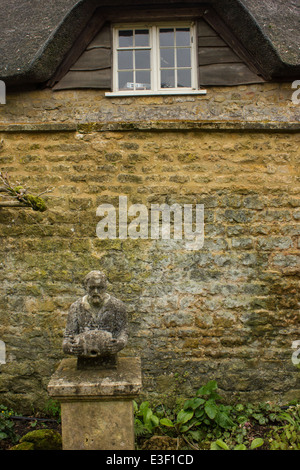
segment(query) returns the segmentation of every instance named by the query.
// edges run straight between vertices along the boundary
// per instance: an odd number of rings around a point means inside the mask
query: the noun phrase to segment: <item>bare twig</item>
[[[183,434],[181,434],[181,436],[186,443],[192,448],[195,450],[199,450],[199,447],[195,445],[194,445],[189,441],[187,440]]]
[[[0,207],[31,207],[33,210],[42,212],[46,210],[46,205],[43,199],[38,196],[34,196],[30,194],[27,194],[27,189],[20,185],[15,187],[12,186],[10,182],[7,174],[0,173],[0,180],[4,186],[0,186],[0,192],[11,197],[16,200],[1,202]],[[47,190],[44,192],[48,192],[51,190]]]
[[[21,202],[15,201],[7,201],[5,202],[0,202],[0,207],[28,207],[27,205]]]
[[[51,188],[50,188],[40,193],[39,193],[37,197],[39,197],[44,194],[52,192],[55,188],[55,187]]]

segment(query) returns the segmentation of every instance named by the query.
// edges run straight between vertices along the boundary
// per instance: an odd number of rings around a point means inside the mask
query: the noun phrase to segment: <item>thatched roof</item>
[[[124,1],[116,0],[104,1],[92,0],[1,0],[0,23],[0,78],[8,84],[19,83],[32,83],[45,82],[52,76],[84,26],[86,25],[95,9],[100,6],[124,6]],[[211,4],[244,45],[272,78],[287,80],[300,78],[300,65],[299,30],[300,9],[298,0],[195,0],[193,4]],[[146,1],[129,0],[125,5],[162,4],[159,0]],[[173,5],[186,3],[178,0],[163,0],[164,5]]]

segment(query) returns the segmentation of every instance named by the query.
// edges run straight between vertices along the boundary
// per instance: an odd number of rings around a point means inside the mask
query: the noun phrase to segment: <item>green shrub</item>
[[[14,414],[13,411],[2,405],[0,405],[0,440],[5,439],[9,439],[15,442],[17,441],[18,437],[15,432],[14,429],[14,424],[11,418],[12,415]]]
[[[222,398],[218,392],[217,382],[213,380],[198,389],[194,397],[183,401],[177,409],[167,409],[161,404],[155,407],[151,407],[148,401],[140,404],[134,403],[135,417],[135,431],[138,439],[147,438],[154,434],[178,437],[190,448],[197,449],[226,450],[254,450],[259,448],[284,449],[292,449],[299,448],[299,405],[290,405],[284,413],[280,406],[269,403],[254,404],[250,403],[239,403],[231,405],[222,404]],[[267,429],[272,428],[271,434],[267,436]]]
[[[281,426],[277,426],[269,432],[268,436],[269,440],[270,450],[300,450],[300,405],[290,407],[284,412],[279,415],[279,420],[283,423]]]

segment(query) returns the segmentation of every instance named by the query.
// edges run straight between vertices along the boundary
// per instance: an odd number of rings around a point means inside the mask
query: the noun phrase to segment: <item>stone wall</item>
[[[0,339],[6,343],[6,364],[0,365],[0,401],[22,410],[43,406],[50,377],[62,357],[61,341],[69,305],[84,292],[81,286],[82,277],[93,268],[107,272],[111,290],[128,305],[131,341],[122,354],[142,357],[144,395],[164,399],[181,395],[188,396],[209,380],[216,379],[224,396],[258,400],[268,399],[282,403],[299,395],[298,370],[292,362],[292,342],[299,340],[299,154],[298,107],[273,97],[290,91],[287,85],[268,85],[256,87],[215,90],[211,103],[207,98],[165,98],[139,99],[140,109],[134,100],[108,101],[96,92],[61,92],[56,95],[47,90],[8,95],[7,106],[1,108],[0,142],[0,169],[9,173],[11,180],[28,186],[36,194],[53,189],[44,195],[49,209],[42,214],[27,209],[0,209],[1,256],[0,273]],[[128,204],[141,203],[149,207],[153,203],[204,204],[205,226],[205,245],[199,250],[187,250],[183,241],[142,239],[102,240],[96,236],[96,208],[103,203],[113,203],[117,208],[119,195],[128,196]],[[247,107],[253,111],[246,118],[246,105],[240,97],[244,93],[253,93]],[[209,114],[203,124],[204,110],[215,106],[215,114]],[[235,94],[238,101],[230,108],[227,98]],[[272,118],[263,119],[263,101]],[[160,121],[164,108],[172,122]],[[180,108],[179,122],[173,118]],[[133,124],[146,114],[149,118]]]
[[[231,87],[207,87],[207,95],[157,96],[106,98],[103,90],[53,91],[48,89],[27,91],[12,92],[7,95],[7,106],[0,106],[0,123],[50,123],[64,123],[113,122],[173,120],[210,120],[243,121],[251,122],[256,121],[277,121],[281,122],[300,121],[300,106],[292,103],[293,90],[290,83],[266,83]]]

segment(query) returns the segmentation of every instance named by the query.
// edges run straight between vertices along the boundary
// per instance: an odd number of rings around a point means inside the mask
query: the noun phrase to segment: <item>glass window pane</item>
[[[190,48],[178,48],[177,51],[177,67],[191,67],[191,52]]]
[[[135,30],[135,45],[136,47],[140,47],[149,46],[149,32],[146,28],[146,30]]]
[[[172,48],[161,48],[160,53],[160,64],[161,68],[166,68],[173,67],[175,66],[174,53],[174,49]]]
[[[174,46],[174,29],[172,28],[160,28],[159,33],[160,46]]]
[[[136,90],[147,90],[151,89],[151,82],[150,75],[150,71],[137,71],[136,74]]]
[[[177,72],[177,86],[180,87],[191,87],[191,69],[179,69]]]
[[[175,75],[174,70],[163,69],[162,71],[161,69],[161,88],[174,88],[175,86]]]
[[[130,51],[124,50],[122,51],[118,51],[118,68],[119,70],[128,69],[133,69],[133,51]]]
[[[135,68],[138,69],[150,69],[150,50],[136,50],[135,53]]]
[[[190,29],[188,28],[176,28],[176,45],[179,46],[190,46]]]
[[[133,30],[120,30],[119,33],[119,47],[132,47],[133,45]]]
[[[132,90],[134,89],[133,76],[133,71],[128,71],[124,72],[118,72],[119,86],[119,90]]]

